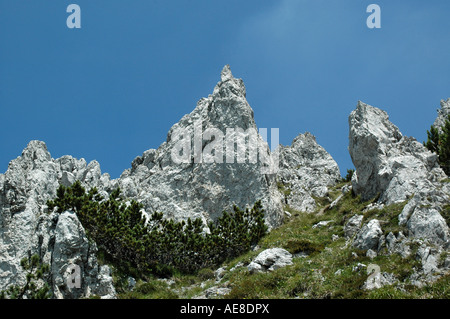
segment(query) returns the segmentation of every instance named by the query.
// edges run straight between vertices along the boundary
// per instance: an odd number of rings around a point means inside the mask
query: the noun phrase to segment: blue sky
[[[115,178],[131,165],[131,161],[147,149],[156,148],[165,140],[168,131],[183,115],[191,112],[199,99],[211,93],[225,64],[230,64],[234,75],[243,79],[247,88],[247,99],[254,110],[257,127],[280,128],[280,144],[289,144],[298,133],[311,132],[338,163],[342,173],[353,166],[348,151],[348,116],[359,100],[386,110],[404,135],[413,136],[421,142],[435,119],[440,100],[450,97],[450,1],[391,0],[387,1],[280,0],[276,1],[237,0],[219,1],[204,0],[94,1],[81,0],[55,1],[0,0],[0,172],[6,171],[9,161],[18,156],[31,139],[43,140],[54,158],[69,154],[75,157],[99,161],[103,172],[108,172]],[[368,29],[366,7],[374,2],[381,7],[382,29]],[[68,29],[66,7],[74,2],[81,7],[81,29]]]

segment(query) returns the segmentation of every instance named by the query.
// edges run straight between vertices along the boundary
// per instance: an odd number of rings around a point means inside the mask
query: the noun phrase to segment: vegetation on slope
[[[450,298],[450,276],[444,276],[437,281],[420,288],[412,284],[410,276],[421,268],[421,262],[416,259],[417,244],[411,244],[411,254],[406,259],[397,254],[389,254],[383,249],[373,260],[366,256],[366,251],[360,251],[351,246],[344,236],[344,225],[355,213],[364,215],[363,224],[374,217],[381,221],[385,237],[390,232],[407,231],[398,225],[398,216],[406,203],[396,204],[379,209],[363,210],[374,201],[363,202],[348,191],[333,209],[324,209],[327,205],[326,201],[312,214],[297,212],[288,207],[284,208],[293,214],[282,226],[271,231],[259,241],[257,248],[221,265],[227,271],[218,284],[211,268],[194,275],[175,274],[171,277],[172,285],[153,277],[148,283],[140,282],[133,291],[125,291],[120,297],[125,298],[157,298],[168,296],[172,298],[190,298],[200,295],[207,289],[214,286],[228,287],[232,290],[224,298],[249,299],[322,298]],[[294,254],[293,265],[278,269],[272,272],[250,274],[246,267],[262,250],[276,247],[284,248]],[[394,284],[370,291],[362,289],[369,275],[362,265],[377,264],[381,271],[393,274],[398,281]],[[340,188],[345,184],[340,184],[329,192],[328,205],[341,194]],[[151,292],[142,294],[141,286],[146,286],[150,282],[153,287],[160,287]],[[321,221],[332,221],[324,227],[312,227]],[[210,273],[210,279],[204,273]]]
[[[60,186],[57,192],[57,198],[47,203],[50,211],[63,212],[70,209],[75,212],[86,231],[88,238],[96,243],[104,260],[113,264],[122,271],[138,278],[146,275],[153,274],[167,276],[176,271],[184,273],[192,273],[204,268],[216,266],[228,259],[238,256],[251,248],[267,232],[267,227],[264,222],[264,212],[260,202],[255,203],[252,209],[241,210],[237,206],[232,213],[225,212],[215,223],[210,221],[207,232],[201,219],[197,219],[178,222],[168,219],[164,219],[162,213],[154,213],[146,218],[142,210],[143,206],[135,201],[127,202],[121,197],[120,189],[113,190],[108,199],[102,198],[95,187],[87,193],[78,180],[70,187]]]
[[[374,218],[380,220],[385,237],[390,232],[397,234],[401,231],[406,233],[406,229],[398,225],[398,217],[406,202],[380,208],[365,209],[376,200],[364,202],[350,191],[344,194],[335,207],[330,208],[330,203],[342,194],[341,188],[349,183],[343,182],[331,189],[326,198],[322,198],[315,213],[298,212],[287,206],[285,208],[291,215],[282,226],[266,234],[261,203],[256,203],[252,210],[241,211],[237,207],[232,214],[226,213],[217,223],[209,225],[211,233],[204,233],[200,221],[181,223],[163,219],[161,214],[155,214],[147,221],[142,216],[141,206],[134,202],[126,204],[119,191],[114,192],[107,200],[101,199],[95,189],[87,192],[75,184],[70,188],[61,188],[55,201],[49,203],[50,208],[57,207],[58,211],[69,209],[76,211],[90,238],[96,241],[100,249],[100,259],[112,266],[115,286],[120,298],[133,299],[157,299],[192,298],[203,294],[210,287],[225,287],[230,289],[225,298],[449,298],[449,276],[444,276],[437,281],[420,288],[412,284],[411,275],[420,270],[422,266],[416,255],[418,244],[411,243],[409,257],[404,258],[397,254],[388,254],[385,248],[372,260],[364,251],[356,250],[344,236],[344,225],[355,214],[364,215],[363,224]],[[272,272],[251,274],[246,267],[263,249],[282,247],[294,255],[293,264]],[[393,274],[396,280],[394,284],[370,291],[362,289],[369,275],[362,265],[377,264],[382,272]],[[219,267],[225,268],[224,277],[218,282],[214,272]],[[121,255],[127,246],[137,255]],[[136,278],[138,284],[130,286],[130,276]],[[322,221],[328,221],[327,226],[313,227]]]

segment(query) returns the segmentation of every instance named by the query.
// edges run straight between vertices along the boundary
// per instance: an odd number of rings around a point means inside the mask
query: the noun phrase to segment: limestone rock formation
[[[354,192],[361,195],[363,200],[378,198],[374,206],[379,207],[401,202],[407,202],[398,217],[399,225],[406,228],[407,237],[401,233],[396,237],[390,232],[385,239],[380,228],[370,222],[358,232],[353,245],[361,249],[375,249],[377,242],[379,248],[386,243],[389,253],[398,253],[405,257],[410,255],[409,244],[416,240],[421,241],[426,248],[437,250],[448,250],[450,246],[450,233],[448,225],[441,213],[450,200],[450,192],[449,185],[445,182],[447,177],[437,163],[437,155],[429,151],[421,144],[412,138],[403,136],[397,127],[389,121],[387,113],[377,108],[358,101],[357,109],[352,112],[349,117],[350,131],[350,140],[349,151],[356,169],[352,179],[352,184]],[[441,102],[444,111],[447,106],[447,102]],[[437,123],[443,112],[441,112],[437,120]]]
[[[246,90],[242,80],[234,78],[228,65],[223,68],[220,81],[215,87],[211,95],[198,101],[196,108],[184,117],[170,129],[166,141],[156,150],[152,149],[145,152],[133,161],[131,169],[125,171],[117,181],[126,195],[144,204],[146,212],[163,212],[165,217],[177,219],[200,218],[206,221],[215,220],[226,210],[231,211],[234,204],[241,208],[251,206],[260,199],[266,212],[266,221],[270,227],[278,226],[283,219],[282,199],[276,184],[276,174],[270,170],[270,161],[261,161],[265,158],[271,159],[269,146],[257,132],[252,110],[246,99]],[[233,142],[242,137],[246,142],[244,151],[233,144],[227,148],[228,137]],[[250,161],[250,153],[255,150],[259,153],[255,164]],[[240,156],[245,156],[245,161],[239,160]],[[255,133],[252,140],[249,133]]]
[[[20,260],[30,254],[38,254],[51,268],[50,280],[55,298],[77,298],[98,295],[104,298],[113,298],[115,293],[108,267],[98,265],[95,255],[96,250],[95,243],[89,242],[82,226],[74,213],[66,212],[59,214],[48,212],[46,201],[55,198],[58,185],[70,186],[78,179],[87,190],[95,186],[104,198],[119,186],[127,198],[137,200],[144,205],[144,213],[162,212],[166,218],[183,219],[199,217],[205,221],[216,220],[224,210],[232,210],[234,204],[241,208],[250,207],[260,199],[266,212],[266,221],[270,228],[280,225],[283,219],[283,204],[288,204],[301,211],[313,211],[316,206],[314,197],[326,196],[328,186],[332,185],[341,177],[336,163],[326,151],[316,143],[314,136],[307,133],[298,136],[291,145],[271,151],[261,132],[257,129],[252,110],[246,99],[246,89],[242,80],[234,77],[228,65],[223,68],[220,79],[211,95],[198,101],[196,108],[184,117],[170,129],[165,142],[157,149],[150,149],[134,159],[130,169],[126,169],[118,179],[111,180],[109,174],[102,174],[98,161],[89,162],[67,155],[57,159],[52,158],[44,142],[31,141],[18,158],[11,161],[5,174],[0,175],[0,291],[10,285],[24,283],[25,275],[20,266]],[[68,288],[66,282],[70,266],[80,267],[82,281],[81,288]],[[293,190],[287,198],[277,188],[277,179]]]
[[[361,228],[361,224],[364,217],[363,215],[355,215],[351,217],[345,225],[344,228],[344,233],[347,238],[351,238],[356,234],[358,233]]]
[[[108,267],[99,267],[95,255],[95,245],[89,244],[85,234],[75,214],[66,213],[62,214],[47,213],[46,201],[55,197],[57,189],[60,183],[66,183],[68,178],[77,178],[87,187],[103,185],[110,179],[107,175],[102,176],[97,162],[91,162],[88,166],[84,160],[77,160],[69,156],[54,160],[48,151],[45,143],[38,141],[31,141],[25,149],[20,157],[11,161],[5,174],[0,174],[0,290],[4,289],[13,284],[20,285],[25,282],[25,273],[20,264],[20,260],[30,255],[38,254],[44,263],[49,264],[51,270],[50,279],[55,298],[78,297],[88,297],[92,295],[98,295],[105,298],[115,298],[115,293]],[[66,289],[67,267],[72,264],[80,267],[82,284],[81,289],[75,290]]]
[[[311,133],[307,132],[297,136],[293,141],[291,146],[280,146],[280,158],[279,165],[278,180],[288,191],[285,195],[285,203],[295,210],[306,212],[313,212],[317,206],[314,198],[321,197],[325,197],[328,191],[328,187],[337,183],[341,177],[340,171],[338,165],[327,151],[315,141],[317,140]]]
[[[357,248],[363,250],[367,250],[371,249],[376,251],[378,248],[380,238],[383,233],[380,224],[380,222],[376,219],[371,220],[365,225],[362,228],[357,234],[353,244]]]
[[[357,194],[361,194],[363,200],[367,200],[380,195],[379,202],[389,204],[405,201],[415,193],[426,193],[435,190],[439,181],[447,177],[438,164],[437,155],[429,151],[420,143],[413,138],[403,136],[398,128],[390,122],[386,112],[359,101],[357,107],[350,115],[349,120],[350,131],[349,142],[349,151],[356,171],[352,179],[353,190]]]

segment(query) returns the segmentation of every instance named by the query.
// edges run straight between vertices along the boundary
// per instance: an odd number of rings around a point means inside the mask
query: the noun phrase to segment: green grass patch
[[[118,295],[120,299],[178,299],[179,297],[173,290],[169,288],[165,282],[155,279],[146,282],[142,282],[138,283],[134,289],[130,291],[124,292]]]

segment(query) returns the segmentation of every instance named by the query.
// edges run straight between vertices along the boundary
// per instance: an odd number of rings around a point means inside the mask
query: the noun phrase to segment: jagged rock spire
[[[231,71],[230,67],[228,64],[224,66],[221,73],[221,81],[224,82],[234,78]]]

